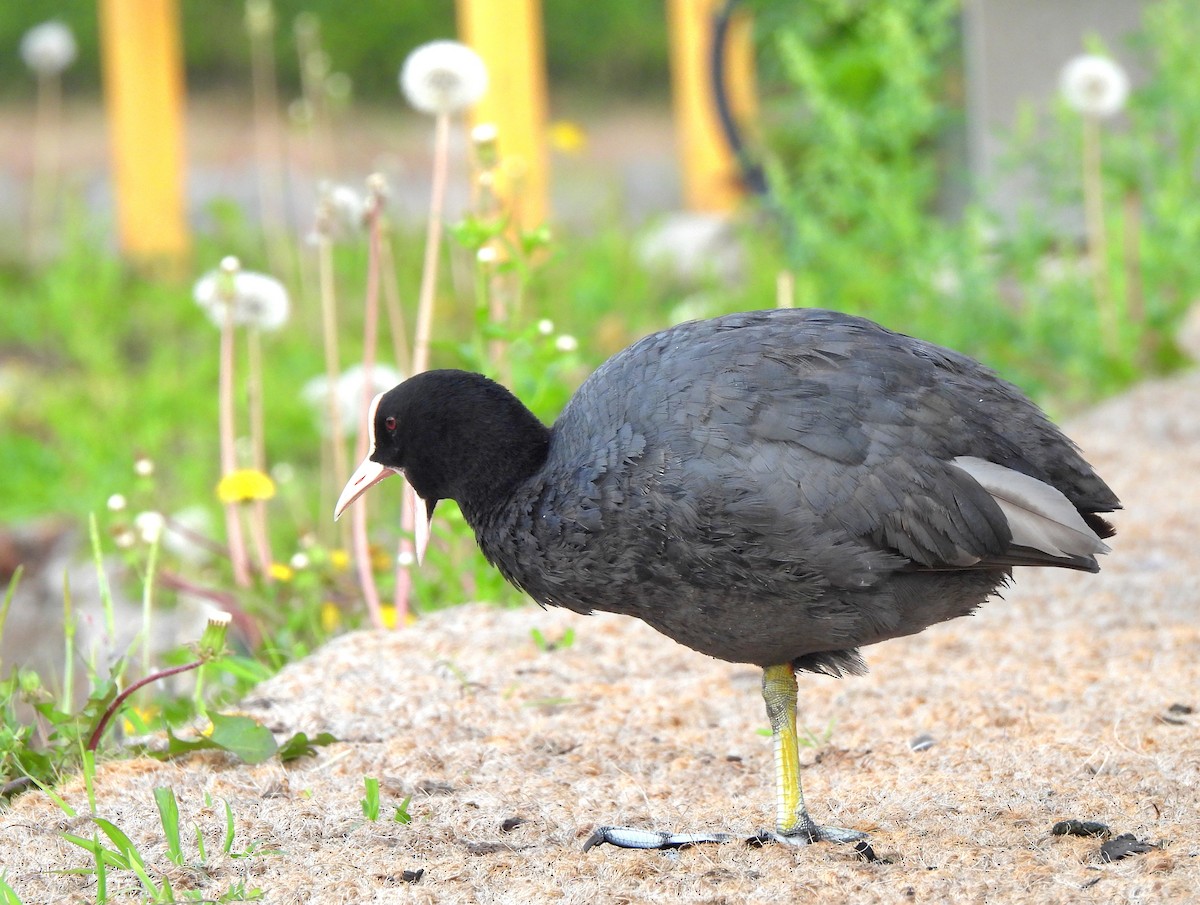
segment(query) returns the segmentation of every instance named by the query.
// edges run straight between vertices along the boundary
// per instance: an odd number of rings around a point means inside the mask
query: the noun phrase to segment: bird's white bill
[[[371,487],[396,473],[393,469],[388,468],[367,458],[358,467],[346,484],[335,506],[334,513],[334,520],[338,519],[347,507],[357,499]]]

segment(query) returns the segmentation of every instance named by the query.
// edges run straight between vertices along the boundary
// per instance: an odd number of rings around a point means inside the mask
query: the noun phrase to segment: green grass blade
[[[235,827],[234,818],[231,806],[227,800],[223,800],[226,818],[226,830],[223,842],[223,853],[230,856],[235,838]]]
[[[207,857],[206,848],[202,831],[199,824],[193,824],[193,827],[196,839],[196,846],[200,863],[207,864]]]
[[[4,633],[4,629],[13,598],[23,573],[23,565],[18,565],[14,571],[4,596],[2,604],[0,604],[0,642],[2,642]]]
[[[64,713],[69,714],[73,712],[75,643],[76,624],[73,612],[69,578],[69,573],[64,572],[63,579],[63,601],[64,621],[63,625],[64,645],[64,661],[63,684],[61,697],[60,710]]]
[[[15,891],[9,886],[5,880],[7,873],[0,874],[0,905],[24,905]],[[0,618],[1,623],[3,618]]]
[[[179,823],[179,812],[177,799],[172,789],[168,787],[155,787],[154,796],[158,808],[167,846],[167,854],[170,861],[178,866],[183,866],[183,857],[181,845]]]
[[[374,777],[364,777],[365,797],[359,801],[364,814],[369,820],[374,821],[378,820],[379,812],[379,780]]]

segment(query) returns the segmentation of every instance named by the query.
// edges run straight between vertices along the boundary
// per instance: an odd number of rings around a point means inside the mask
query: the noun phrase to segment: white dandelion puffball
[[[1121,111],[1129,95],[1130,85],[1128,76],[1122,67],[1110,58],[1097,55],[1082,55],[1072,59],[1063,67],[1060,77],[1060,91],[1067,104],[1079,113],[1100,118],[1107,118]]]
[[[481,57],[467,45],[452,40],[440,40],[421,45],[409,54],[401,69],[399,79],[401,90],[410,104],[418,111],[433,115],[459,112],[477,103],[486,91],[488,83],[487,69]]]
[[[24,34],[20,46],[20,54],[26,65],[38,75],[51,76],[59,74],[71,65],[76,56],[77,50],[75,39],[69,27],[60,21],[50,20],[33,27]]]
[[[347,437],[357,435],[364,411],[364,400],[390,389],[403,380],[403,376],[396,369],[377,363],[372,368],[370,388],[365,387],[364,369],[360,363],[346,369],[336,380],[333,394],[340,421]],[[301,392],[302,398],[315,409],[322,432],[329,431],[329,380],[324,374],[308,381]]]
[[[251,326],[266,331],[275,331],[287,322],[290,310],[290,304],[287,291],[281,282],[267,275],[248,271],[229,272],[213,271],[200,278],[193,288],[194,299],[214,324],[220,327],[225,324],[228,304],[232,312],[232,321],[235,326]],[[226,290],[232,280],[232,293]]]

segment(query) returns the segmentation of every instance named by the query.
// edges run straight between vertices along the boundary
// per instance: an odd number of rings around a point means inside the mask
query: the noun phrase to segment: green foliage
[[[97,884],[96,902],[101,905],[108,902],[107,885],[110,871],[132,871],[141,887],[144,902],[173,903],[180,900],[201,901],[199,893],[192,890],[175,892],[167,875],[170,871],[154,868],[152,859],[142,853],[123,830],[110,820],[93,814],[90,818],[99,831],[89,838],[69,832],[60,832],[61,838],[92,854],[93,867],[69,871],[80,874],[94,874]],[[159,811],[168,862],[177,867],[196,866],[203,868],[207,863],[207,851],[201,826],[194,824],[198,862],[189,866],[183,846],[179,818],[179,805],[173,789],[158,786],[154,791],[155,804]],[[232,850],[234,838],[232,809],[225,801],[226,824],[223,845],[223,852],[233,858],[241,858],[278,853],[255,843],[239,853]],[[216,898],[206,897],[203,901],[226,903],[260,900],[263,895],[260,889],[248,889],[243,879],[233,884]],[[5,888],[0,884],[0,895]]]
[[[1189,51],[1200,38],[1200,7],[1176,0],[1149,5],[1140,44],[1149,80],[1130,101],[1127,126],[1105,123],[1103,185],[1107,245],[1102,267],[1117,311],[1118,336],[1107,336],[1092,259],[1068,228],[1082,206],[1080,116],[1061,107],[1049,123],[1027,114],[1012,141],[1013,161],[1037,179],[1036,202],[1013,222],[1003,222],[975,201],[953,222],[937,213],[939,183],[945,178],[938,153],[953,107],[946,102],[958,64],[952,49],[958,4],[949,0],[897,0],[886,5],[817,0],[758,4],[766,101],[766,166],[781,253],[796,275],[796,304],[859,312],[903,332],[927,338],[978,357],[1035,395],[1060,408],[1118,390],[1146,371],[1166,370],[1180,362],[1170,336],[1187,305],[1200,295],[1200,259],[1194,254],[1200,218],[1193,205],[1198,165],[1200,59]]]
[[[288,97],[299,94],[300,74],[293,29],[301,15],[316,17],[322,50],[327,53],[333,71],[349,75],[357,98],[398,104],[397,74],[406,54],[424,41],[456,37],[455,4],[438,0],[400,3],[393,0],[272,0],[277,25],[273,42],[280,86]],[[555,85],[645,98],[646,92],[666,96],[667,42],[663,5],[634,0],[610,0],[602,5],[585,0],[555,0],[543,7],[548,72]],[[249,82],[249,43],[244,24],[244,0],[184,0],[180,3],[183,52],[189,83],[194,88],[242,87]],[[78,59],[65,75],[69,90],[98,93],[100,66],[96,4],[76,2],[48,5],[20,3],[0,4],[0,47],[15,48],[26,29],[50,17],[57,18],[72,27],[79,49]],[[23,89],[32,92],[33,79],[15,52],[0,56],[0,81],[9,95]]]

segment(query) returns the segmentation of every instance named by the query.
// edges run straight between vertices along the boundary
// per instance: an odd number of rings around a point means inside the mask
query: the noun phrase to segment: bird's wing
[[[683,408],[691,466],[723,492],[722,505],[729,506],[728,486],[763,487],[778,518],[779,543],[819,530],[905,557],[914,568],[953,569],[1049,564],[1094,570],[1094,555],[1108,548],[1057,484],[1078,496],[1091,471],[1066,438],[1020,393],[966,357],[873,327],[840,321],[796,342],[794,329],[782,337],[767,329],[761,342],[747,346],[744,340],[722,353],[717,342],[711,350],[714,369],[676,396],[675,408]],[[761,503],[749,492],[741,496],[750,509]]]

